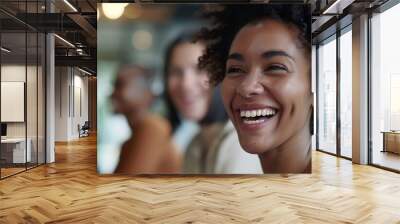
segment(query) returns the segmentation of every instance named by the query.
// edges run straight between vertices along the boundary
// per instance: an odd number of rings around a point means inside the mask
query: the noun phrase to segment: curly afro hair
[[[211,28],[207,28],[203,27],[199,33],[198,38],[205,41],[207,45],[204,55],[199,60],[199,69],[205,69],[210,75],[211,82],[216,85],[224,79],[225,75],[225,65],[231,44],[234,38],[241,28],[248,24],[260,21],[266,19],[276,20],[289,25],[294,25],[299,31],[299,42],[308,54],[311,50],[311,11],[309,5],[301,4],[245,4],[236,4],[234,5],[219,5],[215,8],[211,7],[203,13],[204,17],[211,20]]]

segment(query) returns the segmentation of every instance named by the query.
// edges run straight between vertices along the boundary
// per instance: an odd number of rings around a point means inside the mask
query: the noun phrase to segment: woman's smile
[[[267,105],[257,104],[242,104],[234,107],[233,111],[235,111],[235,117],[234,122],[238,124],[240,131],[251,132],[257,131],[265,127],[265,126],[272,125],[273,119],[277,118],[279,112],[278,108]]]

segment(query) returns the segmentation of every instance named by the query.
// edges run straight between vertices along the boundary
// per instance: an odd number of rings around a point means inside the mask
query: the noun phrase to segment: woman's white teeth
[[[240,116],[243,117],[247,117],[247,118],[251,117],[262,116],[268,116],[277,114],[275,113],[277,112],[273,109],[272,109],[267,108],[267,109],[249,110],[241,110],[240,112]]]

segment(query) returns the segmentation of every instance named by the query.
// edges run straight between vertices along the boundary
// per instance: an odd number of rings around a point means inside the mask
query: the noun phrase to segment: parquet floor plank
[[[243,176],[232,175],[228,176],[195,176],[191,175],[183,177],[174,175],[142,176],[99,176],[96,172],[96,137],[92,136],[75,142],[56,144],[56,163],[42,166],[0,181],[0,223],[174,223],[384,223],[400,223],[400,175],[372,167],[353,164],[349,161],[318,152],[313,152],[313,173],[309,175],[273,175],[259,176],[255,175]]]

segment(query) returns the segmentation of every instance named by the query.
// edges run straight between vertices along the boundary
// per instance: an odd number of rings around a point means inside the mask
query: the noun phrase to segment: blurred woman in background
[[[212,90],[210,87],[208,74],[204,71],[198,69],[198,58],[202,55],[205,48],[204,43],[199,42],[193,43],[194,36],[191,33],[182,35],[171,42],[166,51],[164,70],[164,83],[165,97],[167,109],[167,117],[171,124],[173,133],[173,137],[179,151],[183,155],[189,143],[193,137],[199,130],[198,122],[205,117],[211,100]]]
[[[179,173],[181,166],[181,158],[173,144],[171,138],[171,127],[168,121],[160,116],[149,112],[150,106],[153,100],[153,96],[150,90],[151,72],[147,69],[143,67],[135,65],[125,65],[118,71],[115,83],[114,91],[111,98],[115,113],[123,114],[126,118],[133,134],[123,145],[121,150],[119,163],[115,171],[117,173],[129,174],[160,173]]]

